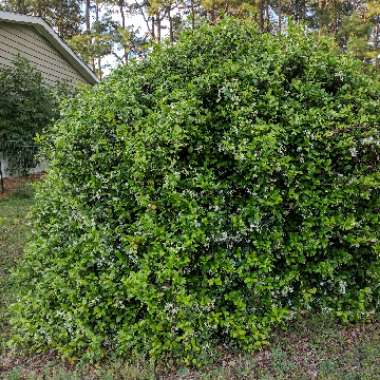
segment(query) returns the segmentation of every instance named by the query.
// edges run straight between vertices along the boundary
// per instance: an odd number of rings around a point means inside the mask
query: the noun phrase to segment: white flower
[[[340,281],[339,284],[339,289],[341,294],[345,294],[346,292],[346,283],[344,281]]]
[[[349,149],[350,152],[352,157],[357,157],[357,152],[356,147],[353,147]]]

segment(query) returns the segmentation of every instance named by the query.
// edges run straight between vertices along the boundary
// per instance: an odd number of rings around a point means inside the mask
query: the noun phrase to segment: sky
[[[139,31],[139,36],[143,37],[148,32],[146,24],[142,16],[138,14],[127,14],[126,18],[127,26],[133,27],[133,29]],[[111,12],[113,20],[117,21],[117,22],[121,23],[121,17],[118,7],[103,6],[101,10],[101,15],[105,15]],[[112,54],[104,58],[103,63],[108,67],[105,67],[105,75],[109,74],[113,68],[117,67],[117,59]],[[163,25],[162,35],[164,39],[168,34],[168,25],[165,25],[165,20],[162,25]]]

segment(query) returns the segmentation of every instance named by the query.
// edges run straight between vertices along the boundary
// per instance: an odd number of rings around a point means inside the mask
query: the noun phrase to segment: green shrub
[[[26,171],[36,165],[35,155],[37,151],[34,138],[50,125],[54,119],[58,117],[58,101],[53,90],[44,84],[41,74],[26,60],[20,57],[16,57],[12,67],[4,66],[0,67],[0,152],[7,157],[9,166],[8,170],[13,170],[17,171],[24,170]]]
[[[379,307],[380,260],[379,231],[379,151],[380,87],[376,77],[366,74],[361,64],[348,56],[338,54],[329,41],[295,31],[281,37],[258,33],[249,23],[226,20],[215,26],[205,26],[192,34],[185,35],[176,45],[155,51],[148,60],[131,64],[119,70],[103,83],[68,103],[56,128],[50,153],[51,171],[38,192],[34,214],[35,230],[23,266],[17,274],[21,284],[20,300],[14,307],[14,340],[41,349],[50,348],[70,357],[83,356],[94,359],[111,352],[123,355],[131,353],[146,354],[154,358],[168,356],[196,365],[207,359],[215,346],[221,344],[252,351],[268,341],[272,329],[302,310],[323,310],[348,321],[369,318]]]

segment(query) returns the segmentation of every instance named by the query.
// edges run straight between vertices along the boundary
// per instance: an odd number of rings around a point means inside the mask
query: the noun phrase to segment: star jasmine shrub
[[[331,41],[295,30],[283,35],[260,34],[252,23],[228,19],[183,35],[176,45],[158,48],[145,61],[133,62],[115,71],[107,80],[67,102],[45,148],[51,164],[49,173],[38,189],[33,214],[33,234],[24,259],[15,275],[19,283],[19,299],[13,307],[13,342],[39,350],[51,349],[66,357],[96,360],[109,355],[144,355],[153,359],[167,357],[189,365],[199,365],[209,360],[218,345],[252,352],[268,343],[272,331],[302,311],[324,312],[348,322],[374,318],[379,309],[380,279],[379,239],[380,179],[379,161],[380,145],[380,86],[376,75],[354,58],[339,53]]]

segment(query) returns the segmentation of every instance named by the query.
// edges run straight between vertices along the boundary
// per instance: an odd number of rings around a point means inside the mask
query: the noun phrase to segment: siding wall
[[[41,72],[46,83],[54,85],[57,81],[75,85],[77,82],[87,83],[83,77],[72,67],[48,41],[38,34],[33,27],[23,25],[4,22],[0,22],[0,65],[11,66],[14,59],[18,54],[25,58],[37,68]]]

